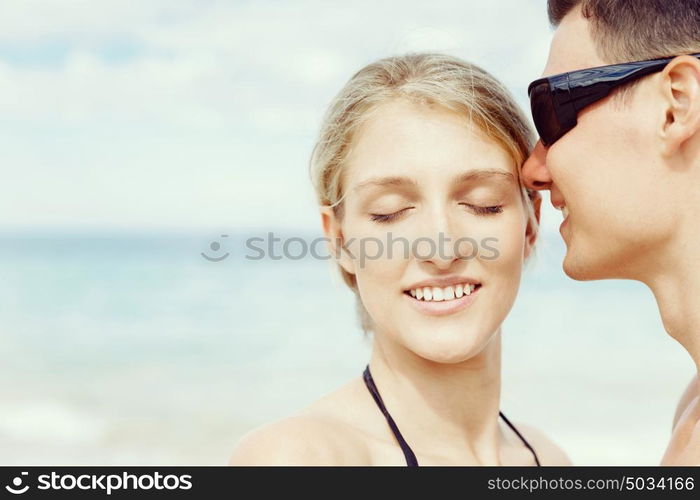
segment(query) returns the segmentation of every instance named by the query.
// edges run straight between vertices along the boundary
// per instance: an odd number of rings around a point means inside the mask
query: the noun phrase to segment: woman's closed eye
[[[409,210],[415,207],[408,207],[392,213],[384,214],[370,214],[371,220],[381,223],[387,223],[392,222],[396,220],[406,214],[408,210]]]
[[[493,215],[497,214],[502,213],[503,209],[503,205],[498,205],[486,206],[471,204],[464,202],[459,204],[466,207],[471,211],[477,215],[484,216]]]

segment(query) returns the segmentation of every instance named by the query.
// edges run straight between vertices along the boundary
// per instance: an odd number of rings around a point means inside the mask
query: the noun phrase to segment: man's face
[[[668,238],[673,215],[672,207],[679,205],[663,180],[657,128],[664,118],[658,88],[653,82],[658,75],[645,77],[624,101],[613,94],[578,113],[578,125],[546,149],[540,142],[523,166],[523,181],[531,188],[550,189],[552,205],[564,209],[565,220],[559,230],[568,248],[563,269],[573,279],[631,278],[643,280],[655,248]],[[577,8],[566,16],[556,31],[552,41],[544,76],[609,64],[599,56],[590,33],[590,25]]]

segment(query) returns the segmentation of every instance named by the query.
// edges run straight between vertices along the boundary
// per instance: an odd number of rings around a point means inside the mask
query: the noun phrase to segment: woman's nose
[[[434,214],[432,218],[432,231],[427,231],[428,235],[419,238],[415,247],[416,251],[416,258],[422,261],[431,263],[440,270],[446,270],[461,260],[461,251],[464,244],[465,236],[463,227],[458,227],[458,222],[451,219],[452,215],[442,210],[440,214]]]

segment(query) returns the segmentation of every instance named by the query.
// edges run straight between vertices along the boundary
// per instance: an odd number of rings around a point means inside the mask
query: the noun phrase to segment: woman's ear
[[[351,274],[355,274],[354,261],[350,252],[346,247],[346,242],[342,230],[341,222],[334,209],[330,206],[325,205],[320,207],[321,222],[328,248],[330,253],[342,267],[345,271]]]
[[[528,190],[528,196],[532,202],[533,208],[534,221],[528,216],[526,231],[526,235],[524,251],[524,257],[526,260],[533,251],[539,232],[539,228],[542,198],[539,191],[532,190]]]
[[[678,56],[668,63],[661,75],[660,81],[660,89],[664,99],[664,117],[660,135],[663,142],[663,151],[665,156],[671,156],[683,148],[686,142],[700,132],[700,60],[692,56]]]

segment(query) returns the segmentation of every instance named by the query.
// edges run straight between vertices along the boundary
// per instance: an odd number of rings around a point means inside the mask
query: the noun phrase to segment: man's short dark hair
[[[583,15],[591,24],[591,34],[602,59],[610,63],[660,58],[684,54],[700,52],[700,0],[548,0],[548,13],[550,22],[556,28],[565,16],[580,6]]]

